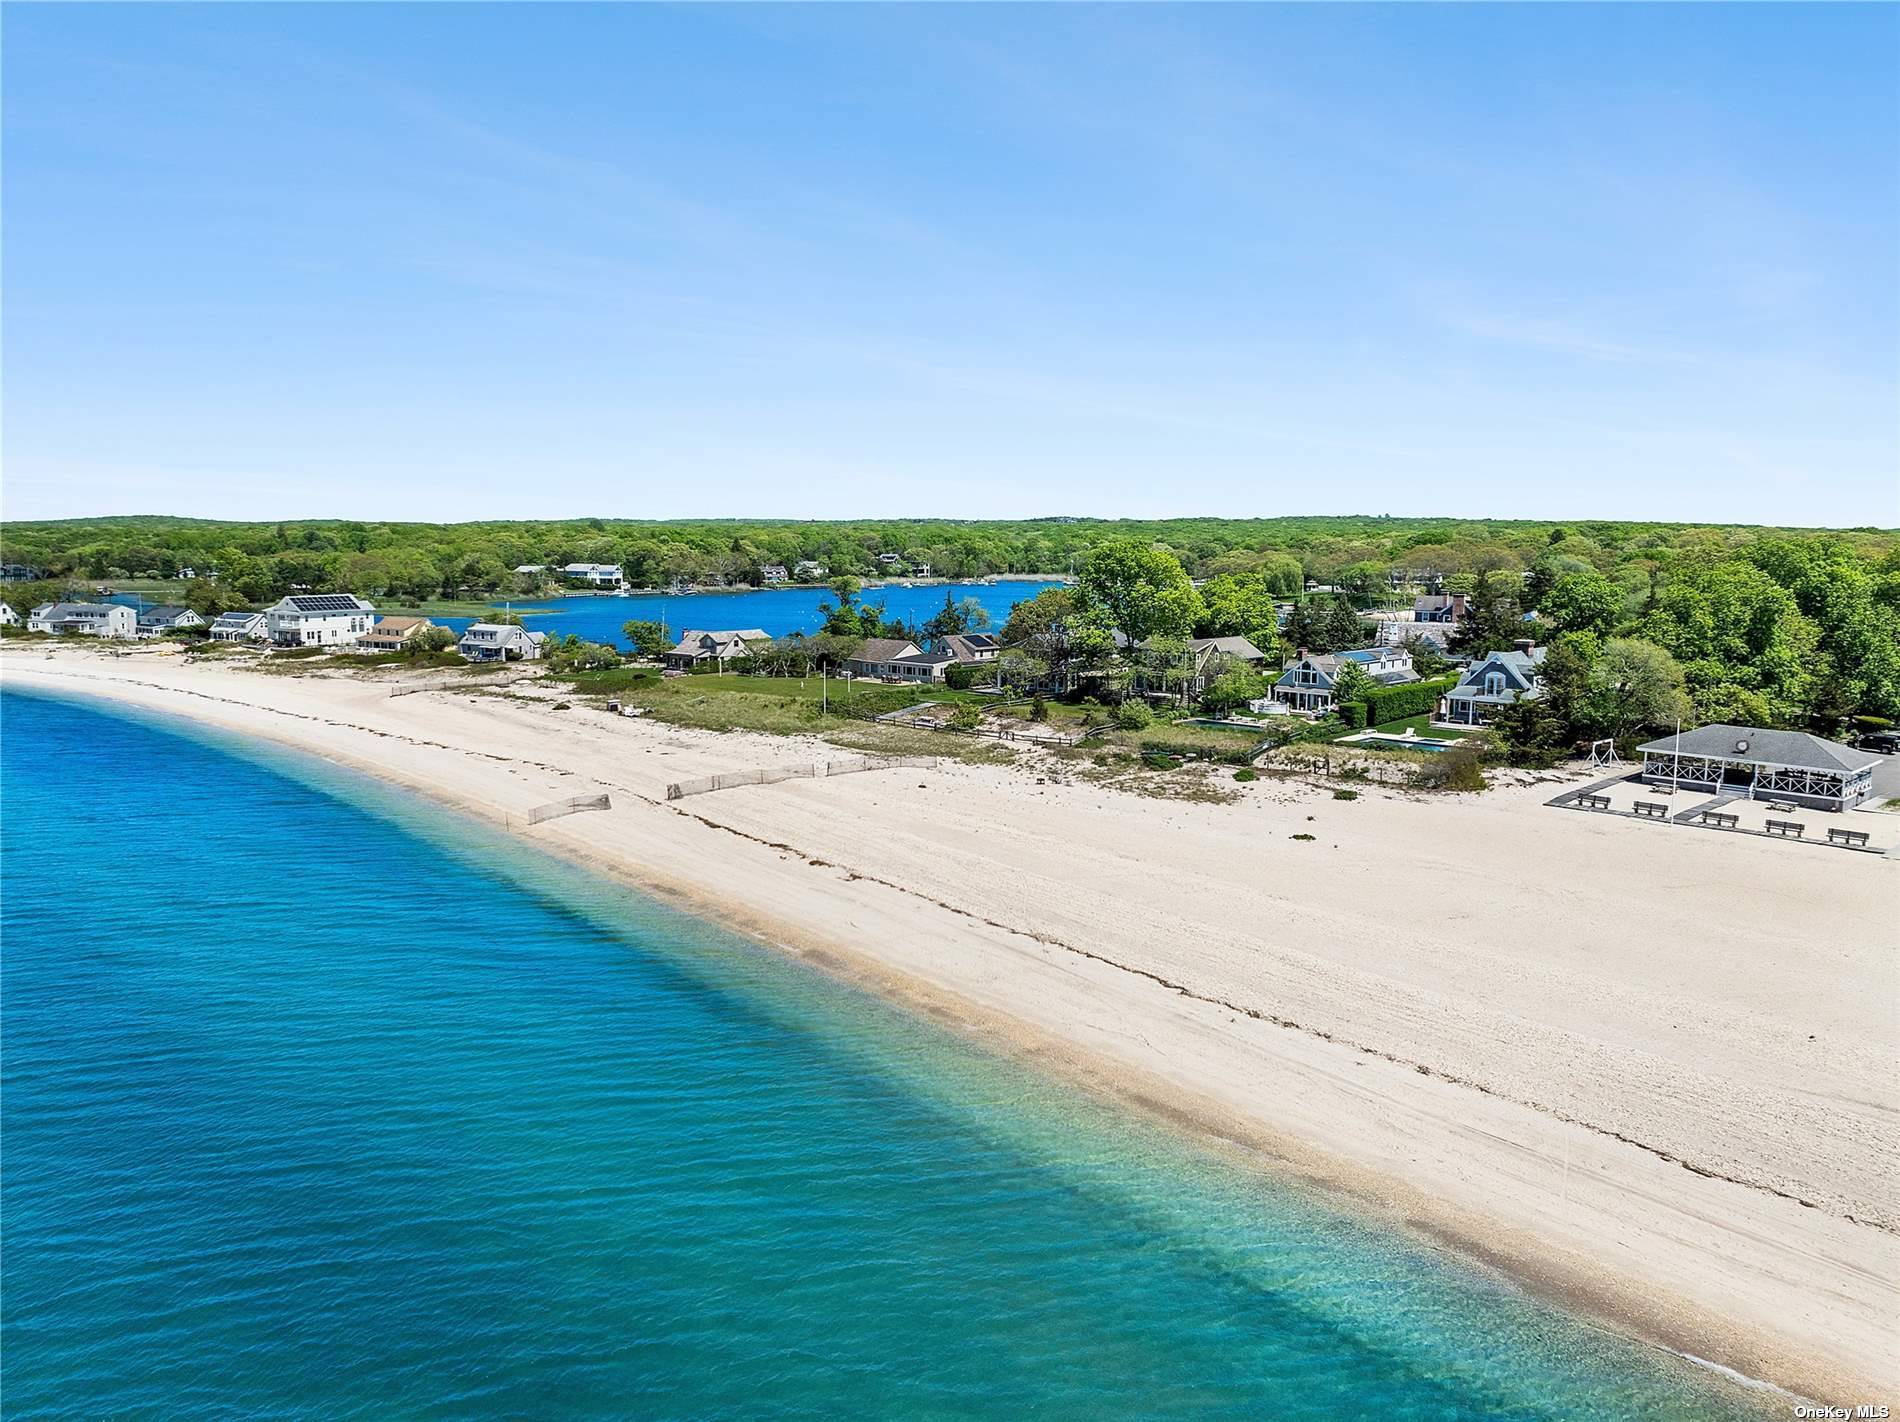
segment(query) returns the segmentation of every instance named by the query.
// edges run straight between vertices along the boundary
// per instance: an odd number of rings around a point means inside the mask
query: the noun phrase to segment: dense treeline
[[[212,568],[254,600],[297,586],[419,598],[510,590],[515,567],[583,562],[619,563],[636,586],[663,586],[675,581],[755,582],[761,565],[815,561],[833,576],[874,574],[884,552],[945,577],[1077,571],[1091,549],[1111,540],[1130,538],[1171,550],[1192,577],[1260,571],[1277,594],[1291,593],[1307,578],[1369,594],[1394,566],[1431,575],[1529,569],[1539,558],[1591,566],[1637,583],[1676,563],[1732,553],[1784,530],[1590,521],[1557,529],[1546,523],[1362,517],[1124,521],[1054,519],[1010,522],[890,521],[843,523],[714,521],[666,523],[595,519],[540,523],[405,524],[347,520],[238,523],[151,516],[9,524],[0,530],[0,561],[33,566],[54,577],[130,578]],[[1893,531],[1859,530],[1836,534],[1784,531],[1797,539],[1825,538],[1865,564],[1880,565],[1900,544]]]
[[[686,581],[758,582],[760,565],[814,560],[836,578],[890,571],[879,555],[897,554],[900,572],[928,565],[937,576],[1081,572],[1087,618],[1045,617],[1037,647],[1077,641],[1077,652],[1099,659],[1111,649],[1103,635],[1252,635],[1265,648],[1281,641],[1272,606],[1317,582],[1342,592],[1296,609],[1288,639],[1318,649],[1351,644],[1361,627],[1341,604],[1364,608],[1392,596],[1393,584],[1413,577],[1471,597],[1459,651],[1505,646],[1528,631],[1552,642],[1550,724],[1513,729],[1525,738],[1582,733],[1674,704],[1672,686],[1693,718],[1836,728],[1854,717],[1900,719],[1900,536],[1893,530],[1816,531],[1598,521],[1567,524],[1342,516],[1257,519],[653,523],[598,519],[543,523],[399,524],[344,520],[250,523],[147,517],[8,524],[0,533],[0,561],[39,569],[47,587],[216,569],[218,580],[181,584],[181,599],[204,611],[267,600],[299,587],[405,600],[536,591],[542,579],[513,573],[518,565],[616,562],[636,586]],[[1639,708],[1630,686],[1654,691]]]

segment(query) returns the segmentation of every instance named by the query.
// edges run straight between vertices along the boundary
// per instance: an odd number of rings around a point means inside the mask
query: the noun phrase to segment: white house
[[[21,620],[17,612],[6,602],[0,600],[0,626],[16,626],[20,625]]]
[[[467,628],[458,641],[458,650],[470,662],[536,660],[542,657],[547,637],[547,633],[531,631],[517,624],[474,623]]]
[[[800,580],[824,580],[828,575],[828,568],[823,564],[814,560],[798,560],[792,570],[793,576]]]
[[[1287,664],[1270,691],[1271,698],[1299,711],[1322,713],[1332,710],[1337,680],[1347,664],[1356,665],[1376,683],[1383,686],[1397,685],[1420,680],[1412,666],[1410,654],[1399,647],[1378,646],[1329,654],[1302,654]]]
[[[137,611],[137,635],[141,638],[156,638],[169,632],[205,626],[203,617],[191,609],[177,605],[154,605]]]
[[[265,610],[269,640],[276,645],[289,647],[355,645],[373,624],[376,609],[368,602],[349,594],[291,594]]]
[[[561,569],[563,576],[570,580],[583,583],[591,587],[604,588],[620,588],[625,582],[622,566],[596,563],[569,563]]]
[[[137,637],[137,619],[133,608],[120,604],[62,603],[43,604],[31,610],[26,623],[29,630],[67,635],[80,635],[129,640]]]
[[[209,635],[212,640],[232,642],[260,642],[266,640],[269,635],[267,615],[261,612],[233,611],[219,614],[213,621],[210,627]]]
[[[788,571],[784,565],[774,564],[764,564],[759,568],[761,583],[765,585],[775,585],[785,583],[788,579]]]

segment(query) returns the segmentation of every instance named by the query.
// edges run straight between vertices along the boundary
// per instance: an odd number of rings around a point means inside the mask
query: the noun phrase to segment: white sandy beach
[[[1318,1180],[1629,1331],[1829,1403],[1900,1402],[1900,970],[1895,969],[1900,860],[1545,809],[1553,784],[1431,799],[1368,791],[1355,803],[1263,780],[1230,805],[1156,801],[1079,784],[1039,784],[1034,770],[953,764],[735,789],[667,803],[668,781],[845,754],[817,743],[693,732],[546,703],[427,690],[392,696],[396,681],[274,675],[39,643],[0,652],[0,674],[16,689],[95,694],[291,744],[499,820],[531,841],[687,902],[1106,1088]],[[601,790],[614,809],[525,827],[531,806]]]

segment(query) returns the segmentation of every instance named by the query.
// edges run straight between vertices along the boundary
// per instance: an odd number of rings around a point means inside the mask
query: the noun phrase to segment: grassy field
[[[1433,727],[1429,713],[1381,724],[1371,729],[1378,733],[1397,736],[1409,729],[1419,736],[1437,739],[1456,740],[1471,735],[1470,731],[1442,729]]]

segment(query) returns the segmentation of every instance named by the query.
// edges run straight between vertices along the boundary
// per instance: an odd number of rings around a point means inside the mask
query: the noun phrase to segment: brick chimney
[[[1517,651],[1528,654],[1534,649],[1535,644],[1533,638],[1518,638],[1515,643],[1515,647]]]

